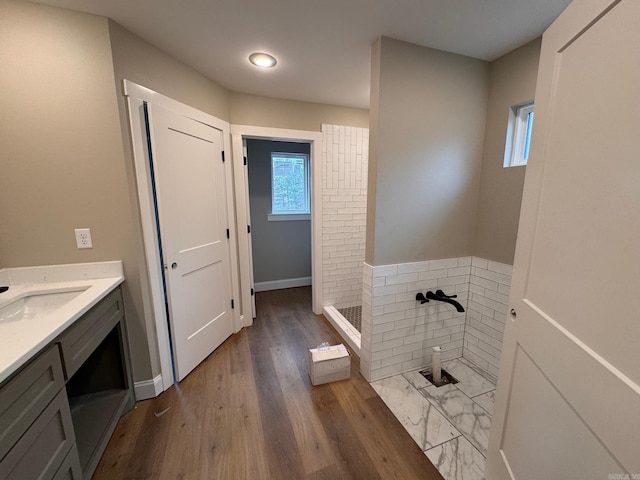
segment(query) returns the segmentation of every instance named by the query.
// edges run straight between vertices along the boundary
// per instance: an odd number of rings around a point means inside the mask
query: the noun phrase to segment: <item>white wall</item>
[[[323,239],[323,305],[332,305],[338,308],[360,305],[362,294],[362,268],[365,252],[367,194],[368,146],[369,131],[365,128],[331,125],[322,125],[323,138],[322,157],[323,166],[322,189],[323,213],[322,225]]]

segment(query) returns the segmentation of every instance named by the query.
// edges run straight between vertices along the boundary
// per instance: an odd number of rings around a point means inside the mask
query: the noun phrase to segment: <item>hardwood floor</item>
[[[312,313],[310,287],[257,293],[257,317],[253,325],[232,336],[185,379],[155,399],[138,402],[133,410],[121,419],[94,475],[93,480],[134,479],[290,479],[384,479],[442,479],[439,473],[360,374],[358,357],[352,355],[351,379],[315,387],[311,386],[307,368],[307,350],[323,342],[340,343],[341,339],[325,319]]]

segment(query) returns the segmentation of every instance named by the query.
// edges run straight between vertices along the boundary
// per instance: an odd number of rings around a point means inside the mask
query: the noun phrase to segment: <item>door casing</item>
[[[247,202],[248,194],[247,170],[244,164],[244,156],[243,139],[257,139],[304,143],[310,143],[311,158],[311,207],[312,249],[312,309],[315,314],[321,314],[323,306],[322,289],[322,133],[318,132],[240,125],[231,125],[231,130],[233,153],[235,197],[238,230],[237,237],[239,260],[240,293],[243,326],[250,326],[253,320],[252,315],[251,281],[253,266],[251,262],[250,241],[248,230],[244,225],[250,225]]]

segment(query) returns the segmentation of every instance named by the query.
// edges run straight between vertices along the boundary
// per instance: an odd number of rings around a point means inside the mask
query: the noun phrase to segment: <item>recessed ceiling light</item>
[[[270,68],[276,65],[277,61],[274,57],[268,54],[264,53],[254,53],[249,56],[249,61],[254,65],[264,68]]]

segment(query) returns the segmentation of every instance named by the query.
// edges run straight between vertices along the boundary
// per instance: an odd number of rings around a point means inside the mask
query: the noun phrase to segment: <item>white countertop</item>
[[[97,303],[124,281],[122,261],[4,269],[0,271],[0,286],[10,286],[9,290],[0,294],[0,308],[28,295],[52,292],[82,290],[78,295],[57,309],[35,318],[15,321],[0,321],[0,382],[5,380]]]

